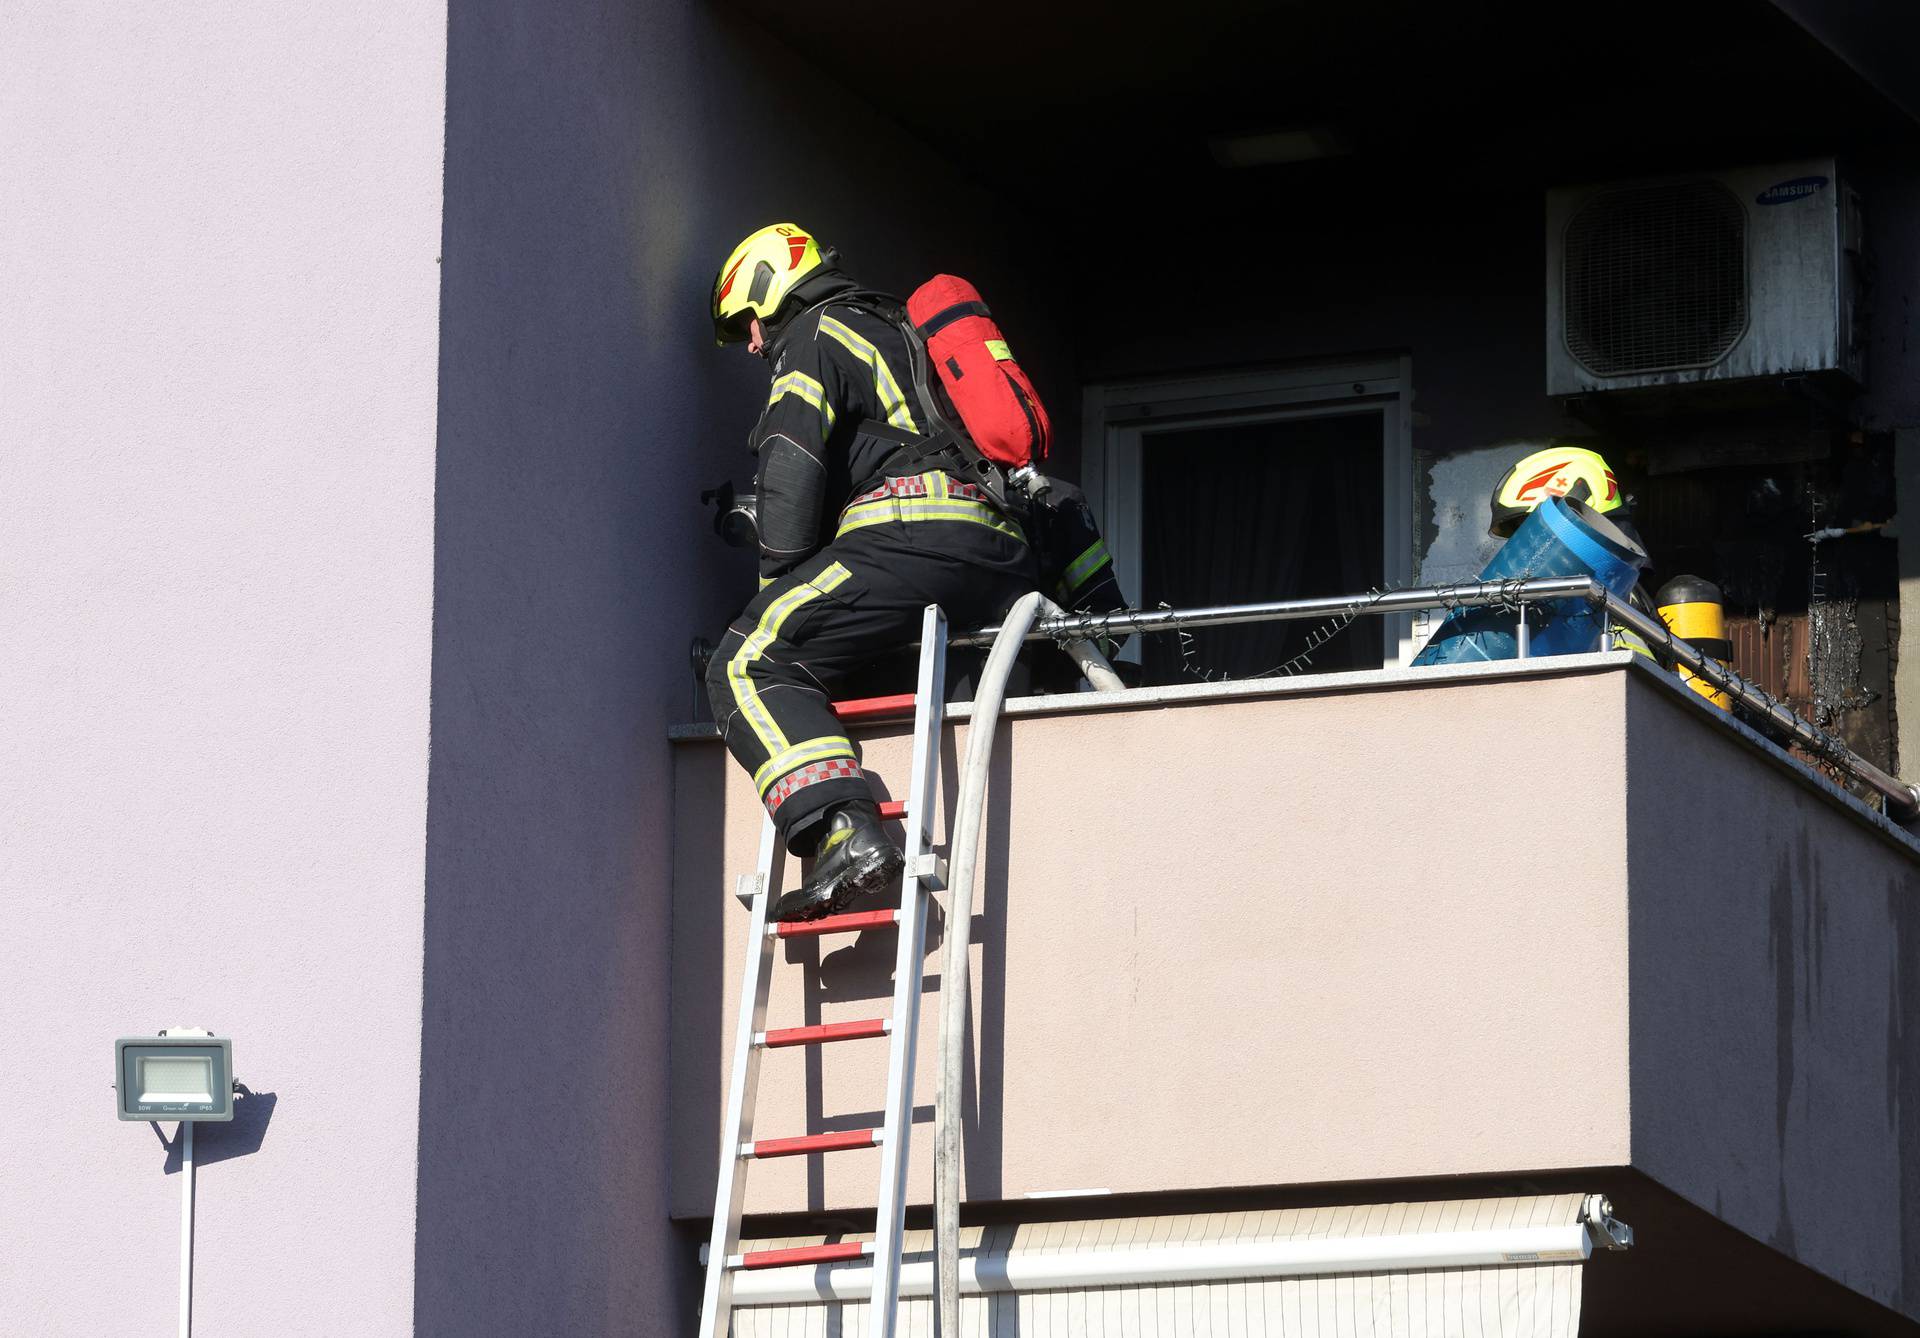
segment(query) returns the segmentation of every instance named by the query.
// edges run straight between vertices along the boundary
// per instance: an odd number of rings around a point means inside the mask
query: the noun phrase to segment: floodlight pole
[[[179,1312],[178,1338],[191,1338],[192,1255],[195,1173],[193,1139],[194,1121],[182,1120],[177,1127],[176,1140],[181,1148],[181,1169],[182,1181]]]

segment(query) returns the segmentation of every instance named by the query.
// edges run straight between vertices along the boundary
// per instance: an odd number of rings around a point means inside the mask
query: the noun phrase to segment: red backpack
[[[1010,471],[1045,461],[1050,443],[1051,424],[1033,384],[1011,354],[1002,333],[974,285],[958,277],[941,274],[919,287],[907,301],[907,316],[965,430],[978,450],[992,462]]]

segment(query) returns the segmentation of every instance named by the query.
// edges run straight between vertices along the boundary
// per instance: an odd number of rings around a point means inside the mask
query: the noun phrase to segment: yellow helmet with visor
[[[809,232],[790,222],[768,226],[751,234],[736,247],[718,272],[712,288],[711,313],[718,345],[747,341],[752,317],[770,324],[798,285],[824,269],[833,267],[832,253],[823,249]]]
[[[1564,443],[1537,450],[1521,458],[1498,480],[1491,494],[1491,536],[1509,538],[1523,519],[1548,496],[1566,496],[1584,481],[1587,490],[1581,500],[1593,510],[1602,514],[1619,510],[1627,501],[1609,464],[1597,451]]]

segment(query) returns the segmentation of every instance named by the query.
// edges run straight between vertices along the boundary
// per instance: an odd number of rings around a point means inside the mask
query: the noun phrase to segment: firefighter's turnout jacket
[[[790,319],[769,350],[774,370],[767,404],[755,429],[761,590],[727,631],[709,665],[706,685],[729,750],[750,774],[789,848],[806,854],[817,838],[816,823],[836,803],[873,797],[851,745],[829,707],[830,696],[854,669],[917,640],[924,606],[938,602],[955,628],[991,623],[1037,581],[1036,565],[1021,529],[983,500],[977,489],[938,471],[921,470],[896,439],[873,433],[871,423],[911,434],[923,431],[904,334],[868,309],[828,300]]]
[[[1035,512],[1036,534],[1030,536],[1038,555],[1040,588],[1069,612],[1112,612],[1127,607],[1110,555],[1084,494],[1071,483],[1052,479],[1045,509]]]

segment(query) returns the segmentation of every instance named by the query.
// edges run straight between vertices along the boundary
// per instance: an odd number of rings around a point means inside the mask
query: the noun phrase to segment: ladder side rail
[[[721,1130],[718,1174],[699,1331],[701,1338],[726,1338],[730,1328],[733,1274],[728,1265],[739,1243],[748,1160],[739,1151],[752,1137],[761,1048],[753,1043],[756,1034],[764,1030],[776,940],[768,932],[768,916],[774,890],[783,871],[785,852],[770,816],[763,825],[756,875],[757,881],[750,904],[750,924],[742,968],[737,1029],[732,1052],[726,1112]]]
[[[923,622],[907,823],[907,835],[895,969],[892,1028],[873,1256],[873,1271],[868,1338],[891,1338],[895,1335],[911,1120],[930,883],[926,870],[934,833],[943,726],[947,623],[940,606],[928,605]]]

